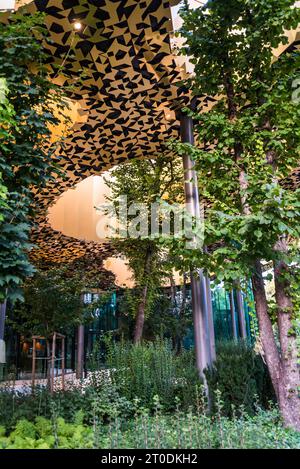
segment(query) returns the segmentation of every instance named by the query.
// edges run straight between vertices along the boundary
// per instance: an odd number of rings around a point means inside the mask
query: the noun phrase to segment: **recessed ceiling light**
[[[73,26],[76,31],[80,31],[82,28],[82,23],[78,22],[75,22],[73,25]]]

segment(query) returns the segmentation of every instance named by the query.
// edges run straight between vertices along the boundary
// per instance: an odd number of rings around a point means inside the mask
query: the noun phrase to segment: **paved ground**
[[[83,390],[90,384],[104,380],[108,382],[110,378],[110,374],[109,370],[100,370],[93,372],[88,372],[86,377],[84,379],[80,380],[76,378],[76,374],[73,372],[67,372],[65,375],[65,389],[80,388]],[[11,391],[15,391],[24,393],[31,392],[32,383],[31,379],[22,379],[24,380],[8,381],[0,383],[0,389],[10,389]],[[62,381],[61,376],[54,377],[54,389],[59,391],[62,387]],[[40,386],[42,387],[47,386],[47,379],[35,379],[35,386]]]

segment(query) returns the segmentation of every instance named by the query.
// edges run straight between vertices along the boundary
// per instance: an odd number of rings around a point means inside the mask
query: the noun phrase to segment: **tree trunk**
[[[278,399],[281,412],[286,426],[295,428],[300,432],[300,398],[299,394],[300,384],[300,377],[298,361],[297,339],[296,334],[292,328],[292,324],[293,304],[288,293],[290,286],[289,282],[283,275],[288,272],[289,268],[282,260],[274,265],[275,292],[277,308],[277,315],[279,336],[281,352],[281,376]],[[287,243],[283,240],[277,243],[276,249],[282,252],[287,252]]]
[[[256,271],[252,278],[254,299],[256,307],[256,312],[259,324],[260,338],[271,380],[278,400],[279,400],[279,391],[281,374],[280,355],[276,343],[272,326],[271,320],[268,313],[268,306],[265,291],[264,283],[260,261],[256,261],[255,266]]]
[[[169,279],[170,277],[170,285],[171,299],[172,309],[174,309],[176,305],[176,287],[173,274],[171,272]]]
[[[144,274],[145,284],[142,289],[141,298],[137,311],[135,327],[134,333],[133,344],[139,344],[142,338],[145,319],[145,310],[147,301],[148,287],[148,279],[150,274],[151,264],[152,253],[150,249],[147,252],[145,261]]]
[[[291,331],[291,318],[293,307],[291,300],[287,293],[288,286],[282,279],[282,274],[288,267],[282,262],[277,263],[274,270],[275,280],[275,289],[280,346],[280,353],[277,347],[268,310],[268,305],[266,297],[260,260],[257,260],[255,264],[256,271],[252,279],[257,316],[259,324],[260,337],[270,375],[279,405],[282,417],[286,426],[294,428],[300,431],[300,425],[299,368],[297,364],[297,357],[296,336]],[[242,211],[243,215],[249,215],[251,211],[245,193],[248,186],[247,177],[241,158],[243,149],[239,141],[234,144],[234,154],[236,162],[239,166],[239,180]],[[224,82],[228,103],[228,116],[230,121],[234,120],[236,116],[235,92],[229,71],[224,77]],[[274,170],[273,182],[278,183],[275,173],[276,163],[276,155],[274,150],[269,150],[266,155],[266,161]],[[281,253],[287,252],[287,245],[279,241],[275,247]],[[268,130],[272,129],[271,123],[267,119],[263,127]],[[263,104],[264,99],[260,94],[258,104]]]
[[[134,335],[134,341],[133,339],[134,344],[138,344],[140,343],[142,338],[144,325],[145,317],[145,310],[147,298],[148,287],[146,286],[145,286],[142,291],[142,295],[141,300],[139,304],[137,313],[136,320]]]

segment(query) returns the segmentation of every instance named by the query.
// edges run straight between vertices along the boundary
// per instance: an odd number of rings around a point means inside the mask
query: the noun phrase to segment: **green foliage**
[[[148,232],[151,225],[151,204],[157,203],[161,205],[162,201],[179,202],[183,200],[182,170],[181,161],[166,155],[160,155],[154,160],[138,160],[120,165],[113,170],[111,176],[106,182],[112,194],[106,200],[112,205],[106,208],[106,212],[117,216],[120,222],[119,231],[112,241],[113,246],[120,255],[124,256],[133,274],[136,288],[134,293],[127,292],[128,313],[135,317],[142,298],[146,288],[145,317],[149,316],[157,297],[158,291],[164,280],[168,278],[171,272],[173,263],[168,254],[168,249],[162,247],[159,233],[155,234]],[[136,213],[128,213],[126,218],[120,208],[120,198],[126,196],[126,209],[133,204],[144,204],[145,210],[138,209]],[[137,225],[137,237],[132,237],[131,230]],[[137,223],[137,218],[141,218],[140,224]],[[157,220],[160,224],[162,220]]]
[[[257,448],[299,448],[300,442],[299,433],[284,429],[281,424],[276,410],[269,412],[260,412],[253,418],[246,416],[239,419],[235,418],[231,420],[225,417],[220,416],[216,419],[211,418],[203,413],[184,412],[176,411],[174,415],[165,415],[162,409],[157,409],[154,416],[150,418],[145,410],[136,416],[135,421],[131,422],[127,431],[120,426],[116,432],[116,424],[112,427],[113,432],[109,442],[111,448],[155,448],[159,449],[176,448],[180,449],[185,448],[213,449],[230,448],[238,449]]]
[[[113,343],[109,337],[106,341],[108,369],[97,368],[98,360],[95,352],[92,370],[86,382],[73,386],[69,384],[66,392],[56,391],[52,397],[46,388],[36,387],[33,393],[29,387],[28,392],[17,392],[7,388],[0,389],[0,424],[10,431],[19,419],[34,420],[37,415],[50,419],[53,414],[61,416],[68,422],[72,422],[75,416],[80,412],[84,423],[91,425],[108,422],[117,415],[129,419],[146,407],[152,415],[156,408],[155,396],[159,396],[159,401],[165,412],[173,412],[177,409],[185,412],[191,407],[194,411],[198,409],[201,395],[199,380],[195,365],[194,351],[181,351],[178,355],[173,351],[169,341],[158,339],[152,343],[143,343],[134,347],[130,342]],[[267,372],[260,357],[243,343],[224,343],[218,345],[218,357],[213,372],[207,372],[207,377],[211,390],[212,410],[215,415],[220,407],[214,396],[218,390],[222,403],[222,416],[233,416],[233,409],[243,408],[243,415],[256,413],[258,407],[267,408],[273,396]]]
[[[121,342],[119,343],[108,341],[107,346],[107,363],[111,370],[111,379],[119,393],[130,401],[138,399],[142,406],[147,406],[152,402],[155,395],[159,395],[162,403],[167,409],[171,409],[175,407],[178,398],[180,405],[186,408],[195,400],[196,387],[198,383],[198,377],[191,352],[184,351],[179,355],[175,355],[168,340],[157,339],[153,342],[145,343],[138,345],[133,345],[129,342]]]
[[[68,390],[64,391],[56,391],[53,396],[45,387],[36,387],[33,392],[29,386],[26,392],[13,391],[9,388],[2,388],[0,391],[0,425],[5,427],[9,432],[12,431],[18,421],[25,419],[34,423],[36,416],[48,419],[52,419],[58,416],[62,417],[68,422],[73,422],[75,418],[77,424],[81,417],[81,421],[88,425],[93,425],[96,421],[100,423],[107,422],[112,416],[116,412],[126,418],[131,417],[134,413],[134,404],[130,402],[124,397],[119,395],[114,386],[110,383],[105,381],[102,374],[98,372],[90,381],[87,385],[80,385],[76,386],[68,385]]]
[[[92,429],[86,427],[81,424],[76,424],[66,423],[63,418],[58,418],[54,426],[51,421],[47,420],[42,417],[36,417],[35,424],[21,419],[16,425],[15,429],[7,438],[2,436],[0,439],[0,446],[3,449],[51,449],[56,448],[58,449],[93,448],[93,434]]]
[[[246,413],[252,415],[256,412],[257,406],[264,408],[268,408],[270,400],[275,400],[275,396],[267,369],[261,357],[254,352],[252,348],[243,342],[238,343],[230,342],[222,342],[217,345],[217,357],[212,370],[206,370],[206,375],[211,395],[212,407],[213,412],[216,412],[217,407],[216,396],[216,390],[220,393],[223,403],[222,411],[223,415],[231,416],[235,409],[243,408]]]
[[[223,448],[246,449],[256,448],[267,449],[300,449],[299,433],[283,428],[281,424],[276,410],[265,412],[260,411],[255,417],[246,416],[230,420],[224,417],[213,419],[202,413],[182,413],[177,411],[172,416],[164,414],[156,397],[156,411],[154,416],[150,416],[146,408],[137,413],[134,419],[126,421],[117,415],[108,425],[96,425],[88,428],[79,422],[67,423],[61,418],[57,418],[55,422],[37,416],[34,424],[23,420],[17,422],[15,430],[6,437],[2,428],[0,435],[0,448],[7,449],[37,449],[60,448],[72,449],[79,448],[97,448],[101,449],[114,448],[141,448],[166,449],[170,448],[181,449],[197,448],[202,449]]]
[[[187,294],[185,284],[180,289],[180,298],[176,297],[175,301],[169,296],[167,296],[165,291],[160,292],[155,299],[151,313],[145,322],[145,328],[144,337],[152,340],[156,337],[163,337],[170,338],[174,349],[181,350],[183,340],[192,329],[193,325],[191,306],[191,302],[183,296]]]
[[[181,301],[173,301],[171,297],[161,288],[156,288],[152,293],[150,302],[147,309],[147,314],[145,320],[143,336],[145,340],[153,340],[157,337],[164,337],[171,338],[174,344],[178,342],[179,349],[183,339],[192,327],[192,320],[191,307],[190,303],[181,297]],[[139,292],[134,289],[125,289],[120,299],[118,310],[119,328],[116,332],[117,336],[130,340],[133,334],[134,324],[134,317],[139,296]],[[181,290],[182,295],[186,287],[182,285]]]
[[[7,196],[7,189],[3,184],[2,175],[0,172],[0,222],[3,221],[4,216],[2,214],[2,210],[7,207],[6,202],[5,203]]]
[[[74,326],[81,324],[86,320],[91,319],[91,311],[84,307],[80,296],[85,286],[79,271],[77,276],[68,277],[68,270],[63,267],[58,268],[53,268],[46,271],[37,271],[33,278],[27,280],[24,286],[24,302],[17,302],[12,312],[12,317],[7,322],[13,326],[14,330],[28,338],[34,335],[40,335],[48,337],[55,331],[65,333],[69,330],[73,330]]]
[[[209,249],[190,252],[175,244],[174,252],[179,256],[181,269],[187,270],[187,266],[202,268],[219,283],[223,281],[228,290],[236,285],[243,288],[239,280],[252,278],[262,346],[277,395],[279,395],[278,387],[286,391],[286,403],[280,398],[281,411],[290,406],[289,414],[297,421],[299,414],[294,408],[298,402],[299,375],[295,358],[299,341],[299,311],[297,297],[300,298],[300,284],[287,279],[287,273],[293,278],[294,265],[299,266],[300,210],[300,190],[295,180],[299,165],[300,147],[300,108],[298,100],[293,98],[293,86],[299,76],[300,55],[298,50],[287,50],[278,57],[274,58],[274,50],[289,43],[285,31],[298,28],[300,21],[300,8],[294,6],[294,0],[228,0],[212,0],[193,10],[188,8],[187,2],[182,10],[183,24],[180,32],[184,40],[183,54],[191,57],[196,71],[185,84],[195,97],[208,96],[216,98],[216,103],[208,110],[205,106],[186,111],[195,121],[197,146],[173,142],[169,145],[180,154],[188,153],[194,159],[198,173],[199,191],[205,203],[204,243]],[[261,273],[262,261],[274,268],[276,294],[275,301],[265,302],[264,280]],[[275,334],[271,330],[270,317],[277,319],[278,333],[278,353]],[[279,385],[277,379],[279,366],[282,371]],[[286,322],[293,322],[293,326],[285,326]],[[284,321],[279,319],[284,313]]]
[[[293,0],[263,2],[259,0],[231,0],[227,2],[215,0],[193,10],[182,9],[183,26],[180,32],[186,41],[182,53],[193,57],[196,72],[187,83],[195,96],[209,95],[218,97],[218,101],[208,113],[204,108],[196,112],[188,111],[195,118],[198,142],[202,147],[195,148],[187,144],[173,144],[178,153],[188,152],[196,162],[198,173],[199,191],[206,203],[205,224],[205,244],[214,246],[213,252],[185,252],[180,245],[175,252],[182,251],[181,265],[194,264],[215,275],[218,281],[224,280],[231,285],[240,278],[247,278],[254,270],[254,260],[277,261],[280,257],[287,261],[286,255],[273,248],[279,238],[288,237],[291,245],[299,240],[300,212],[300,191],[282,183],[298,167],[300,146],[299,105],[292,98],[292,82],[298,75],[300,57],[298,52],[283,54],[277,61],[273,60],[273,49],[288,42],[283,31],[299,26],[300,18],[299,9],[293,7]]]
[[[277,411],[267,399],[272,396],[265,369],[260,359],[244,344],[219,344],[218,358],[214,372],[207,375],[211,388],[211,397],[213,408],[209,410],[206,399],[195,372],[193,351],[176,355],[172,353],[169,342],[158,340],[154,343],[135,346],[126,343],[114,344],[107,340],[110,368],[106,370],[94,370],[87,382],[68,387],[67,392],[57,391],[52,396],[46,388],[18,392],[2,388],[0,392],[0,447],[9,448],[177,448],[300,448],[299,433],[284,429]],[[261,410],[267,403],[269,411]]]
[[[0,251],[0,302],[7,296],[13,301],[20,296],[20,285],[25,278],[33,273],[33,268],[28,259],[28,253],[31,247],[29,237],[33,216],[36,209],[34,197],[34,190],[42,188],[60,172],[57,165],[52,158],[56,145],[50,143],[51,132],[50,127],[58,124],[64,110],[67,106],[62,89],[50,81],[46,64],[46,55],[41,45],[41,41],[46,38],[47,34],[43,16],[37,15],[23,16],[19,13],[12,13],[7,24],[0,23],[0,69],[1,89],[0,112],[0,170],[6,190],[6,198],[5,205],[1,204]]]

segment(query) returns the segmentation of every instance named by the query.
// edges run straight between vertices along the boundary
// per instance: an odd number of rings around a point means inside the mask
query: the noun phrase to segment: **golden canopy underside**
[[[174,110],[188,103],[189,96],[180,82],[187,76],[184,67],[178,65],[177,57],[172,53],[171,44],[172,23],[170,6],[179,1],[147,0],[51,0],[41,1],[37,0],[24,7],[31,12],[38,10],[46,13],[46,23],[51,39],[44,47],[48,51],[52,80],[62,85],[72,85],[73,90],[71,98],[79,103],[79,119],[75,121],[71,131],[57,155],[61,165],[68,177],[64,180],[58,180],[36,194],[39,204],[38,227],[31,236],[37,248],[32,251],[32,261],[42,263],[64,262],[87,256],[105,258],[113,253],[108,244],[101,244],[72,238],[52,229],[47,220],[47,208],[66,190],[91,175],[97,175],[117,164],[134,158],[153,157],[162,152],[164,142],[178,135],[178,124],[175,120]],[[81,32],[74,32],[73,25],[76,20],[82,23]],[[204,96],[201,101],[204,107],[214,100]],[[57,66],[61,67],[58,74]]]
[[[33,261],[43,265],[59,262],[69,262],[86,257],[101,262],[113,253],[109,245],[72,238],[52,229],[47,219],[47,209],[66,189],[74,187],[77,183],[91,175],[97,175],[117,164],[130,159],[155,156],[162,151],[162,144],[172,136],[177,136],[177,126],[167,120],[170,110],[186,101],[186,91],[177,84],[185,75],[184,70],[176,65],[176,57],[171,53],[170,34],[172,28],[170,2],[159,0],[86,0],[36,0],[23,8],[30,13],[38,10],[46,14],[45,22],[50,34],[50,41],[44,46],[49,54],[49,64],[52,78],[57,84],[73,86],[71,98],[79,104],[78,117],[64,143],[64,148],[59,149],[54,158],[59,157],[60,164],[67,175],[66,180],[57,180],[36,194],[39,206],[38,227],[32,232],[32,239],[37,247],[31,254]],[[82,22],[81,32],[74,32],[74,24],[76,20]]]
[[[186,77],[185,67],[181,66],[171,46],[172,26],[170,6],[177,4],[179,0],[36,0],[25,7],[30,12],[38,10],[46,13],[45,21],[52,40],[45,47],[48,52],[52,79],[57,83],[72,85],[74,90],[71,97],[79,103],[79,118],[74,124],[62,148],[58,152],[60,163],[67,174],[66,180],[58,180],[37,194],[39,204],[38,227],[31,236],[38,247],[32,251],[33,262],[44,263],[69,262],[85,257],[102,263],[103,259],[113,254],[109,245],[74,239],[52,229],[47,220],[47,208],[66,190],[91,175],[97,175],[117,164],[134,158],[153,157],[162,152],[164,143],[172,137],[178,137],[178,124],[173,111],[189,103],[189,95],[180,82]],[[203,95],[198,104],[205,109],[213,103],[214,99]],[[83,25],[81,32],[74,32],[73,22],[78,19]],[[299,36],[293,47],[300,47]],[[61,67],[58,74],[57,66]]]

